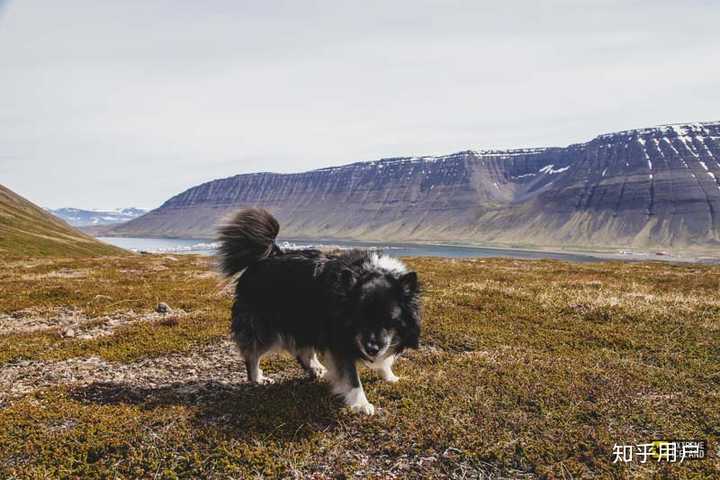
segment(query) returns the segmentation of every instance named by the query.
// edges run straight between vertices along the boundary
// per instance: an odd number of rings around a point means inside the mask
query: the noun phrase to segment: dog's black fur
[[[315,352],[321,355],[336,393],[344,396],[346,403],[354,410],[372,414],[374,409],[365,397],[355,364],[361,361],[378,370],[388,382],[397,380],[391,369],[394,358],[406,348],[417,348],[420,334],[420,293],[416,272],[407,272],[402,262],[370,252],[358,250],[336,253],[324,253],[315,249],[284,251],[273,242],[279,231],[278,222],[267,211],[260,209],[248,209],[240,211],[219,230],[221,270],[230,277],[242,272],[237,281],[232,316],[232,335],[245,360],[250,381],[261,383],[267,381],[259,367],[260,357],[273,349],[282,348],[293,353],[303,368],[313,377],[323,375],[325,368],[318,362]]]

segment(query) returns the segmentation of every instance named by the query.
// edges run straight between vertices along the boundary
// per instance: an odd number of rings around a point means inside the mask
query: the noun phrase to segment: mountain
[[[48,211],[73,226],[80,227],[105,225],[109,225],[126,222],[147,213],[147,210],[132,207],[123,209],[111,210],[87,210],[72,208],[48,209]]]
[[[281,236],[361,239],[389,241],[445,241],[546,246],[622,248],[687,248],[707,249],[720,247],[720,121],[645,128],[601,135],[590,141],[565,147],[494,151],[466,151],[444,156],[392,158],[291,174],[260,173],[239,175],[205,183],[184,191],[143,216],[111,229],[114,235],[212,238],[217,221],[232,211],[244,206],[262,206],[273,212],[281,222]]]
[[[3,186],[0,184],[0,257],[6,258],[11,257],[44,256],[48,255],[69,256],[121,255],[126,253],[124,250],[102,243],[74,229],[66,223]]]

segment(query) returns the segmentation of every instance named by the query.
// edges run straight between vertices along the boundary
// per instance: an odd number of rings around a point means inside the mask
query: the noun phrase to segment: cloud
[[[287,172],[396,155],[439,154],[470,148],[562,145],[587,140],[601,132],[678,121],[708,120],[717,115],[719,76],[713,63],[720,7],[708,2],[625,1],[471,2],[436,1],[354,2],[145,1],[103,2],[71,0],[12,2],[0,20],[0,92],[0,167],[2,182],[44,205],[104,208],[132,205],[153,206],[192,185],[215,178],[258,170]]]

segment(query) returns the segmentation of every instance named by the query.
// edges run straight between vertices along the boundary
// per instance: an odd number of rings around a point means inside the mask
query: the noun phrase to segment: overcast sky
[[[586,141],[600,133],[666,123],[720,119],[720,2],[713,0],[377,1],[103,0],[0,0],[0,182],[42,206],[94,208],[155,207],[171,196],[204,181],[254,171],[290,172],[392,156],[442,154],[468,149],[557,146]]]

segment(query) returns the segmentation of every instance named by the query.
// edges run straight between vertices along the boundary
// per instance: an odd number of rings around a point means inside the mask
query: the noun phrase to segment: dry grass
[[[0,477],[40,478],[177,477],[237,478],[287,476],[324,478],[347,477],[564,478],[708,478],[720,476],[720,459],[715,452],[720,436],[720,267],[658,263],[572,264],[546,261],[413,259],[409,262],[420,272],[425,290],[423,347],[398,361],[399,384],[386,384],[367,371],[364,375],[368,397],[379,408],[376,417],[358,418],[341,409],[324,385],[307,381],[289,358],[281,356],[268,361],[265,369],[278,383],[260,387],[246,384],[239,359],[226,341],[230,300],[205,257],[138,256],[6,263],[0,268],[0,318],[12,319],[14,330],[0,336],[0,406]],[[698,438],[710,441],[710,459],[679,464],[612,465],[611,454],[613,443],[636,443],[665,438]],[[63,315],[81,319],[78,330],[104,327],[111,331],[89,338],[64,335]],[[152,312],[159,301],[183,312],[159,318]],[[109,325],[107,318],[134,320]],[[22,330],[24,320],[40,328]]]

